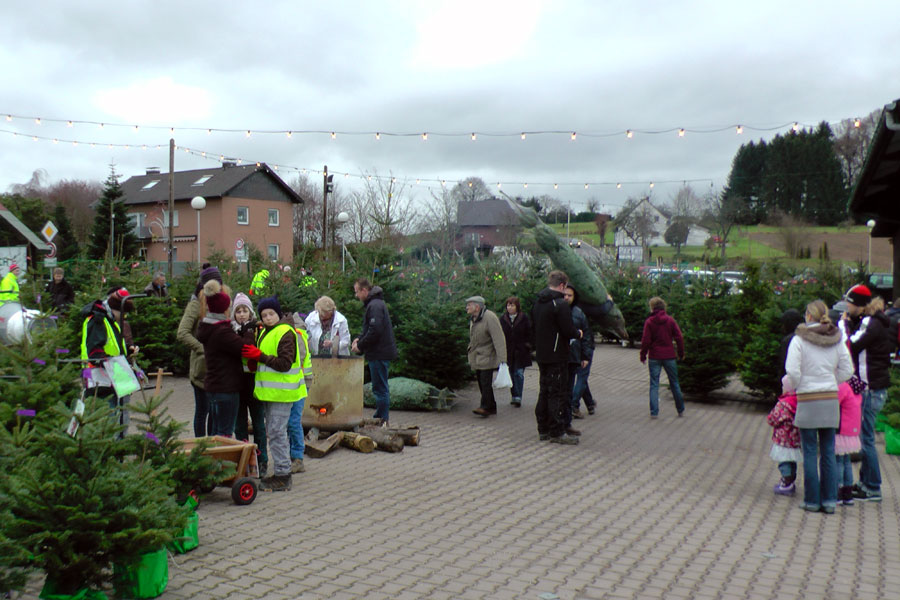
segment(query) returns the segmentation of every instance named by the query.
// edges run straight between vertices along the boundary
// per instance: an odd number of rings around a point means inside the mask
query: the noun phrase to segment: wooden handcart
[[[203,438],[189,438],[184,440],[183,451],[190,452],[201,440],[209,441],[209,446],[202,454],[222,461],[235,463],[236,467],[233,475],[220,481],[217,485],[224,487],[231,487],[232,500],[239,505],[249,505],[255,500],[258,490],[257,480],[258,474],[257,445],[221,436],[210,436]]]

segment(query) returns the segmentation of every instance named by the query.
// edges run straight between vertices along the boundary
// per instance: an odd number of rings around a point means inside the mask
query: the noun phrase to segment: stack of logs
[[[400,452],[405,445],[418,446],[420,430],[418,426],[381,427],[381,419],[365,419],[356,432],[346,431],[338,431],[333,433],[321,432],[316,428],[311,428],[305,438],[305,454],[313,458],[322,458],[339,445],[364,453],[369,453],[377,449],[388,452]]]

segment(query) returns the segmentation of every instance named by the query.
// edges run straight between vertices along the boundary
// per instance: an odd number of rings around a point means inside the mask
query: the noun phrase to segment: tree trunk
[[[375,442],[369,436],[357,433],[344,431],[342,434],[341,445],[345,447],[353,449],[363,453],[369,453],[375,450],[376,446]]]
[[[408,427],[394,428],[388,428],[387,431],[400,437],[407,446],[419,446],[419,438],[420,430],[418,426],[406,426]]]
[[[318,440],[319,431],[315,428],[311,428],[305,439],[305,453],[313,458],[319,458],[323,457],[339,445],[343,437],[343,432],[336,432],[324,440]]]
[[[398,452],[402,451],[404,444],[403,439],[398,435],[384,428],[375,427],[371,428],[360,429],[360,433],[370,437],[375,443],[378,450],[389,452]]]

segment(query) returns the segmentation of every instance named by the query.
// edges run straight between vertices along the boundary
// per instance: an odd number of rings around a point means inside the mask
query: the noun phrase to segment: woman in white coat
[[[315,310],[306,317],[305,322],[308,335],[309,348],[312,356],[325,356],[340,355],[349,356],[351,340],[347,320],[336,308],[334,301],[329,296],[322,296],[316,301],[314,306]]]
[[[803,460],[804,482],[804,503],[800,506],[805,510],[833,514],[837,501],[837,483],[834,445],[836,429],[839,425],[840,413],[838,398],[838,385],[852,377],[854,370],[850,353],[839,329],[829,320],[827,307],[820,299],[807,304],[804,323],[798,326],[788,348],[786,370],[790,385],[797,392],[798,404],[794,424],[800,431]]]

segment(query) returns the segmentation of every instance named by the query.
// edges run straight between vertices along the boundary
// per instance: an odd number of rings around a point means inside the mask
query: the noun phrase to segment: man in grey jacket
[[[469,364],[476,374],[481,395],[480,407],[472,411],[477,415],[485,418],[498,412],[493,392],[493,375],[507,354],[506,342],[499,319],[494,312],[486,309],[484,297],[472,296],[466,300],[466,311],[470,318],[470,339],[467,352]]]

